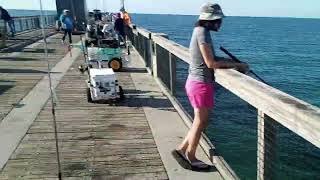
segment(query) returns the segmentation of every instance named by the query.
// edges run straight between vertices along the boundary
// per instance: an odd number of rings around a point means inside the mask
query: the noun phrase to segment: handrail
[[[40,15],[38,16],[25,16],[13,17],[15,28],[16,32],[19,33],[24,32],[35,29],[39,29],[41,25],[40,22]],[[49,16],[45,16],[45,22],[46,26],[51,26],[55,24],[55,22],[56,16],[54,15],[47,15]]]
[[[215,74],[216,78],[216,82],[235,94],[256,108],[263,111],[266,114],[289,129],[296,133],[316,146],[320,149],[320,108],[314,106],[294,97],[287,94],[277,89],[262,83],[246,75],[244,75],[234,70],[216,70]],[[159,45],[180,59],[189,64],[190,54],[187,48],[175,42],[160,36],[152,35],[153,42]],[[148,32],[142,28],[137,28],[137,30],[141,35],[145,35]]]
[[[248,76],[231,69],[227,70],[219,69],[215,71],[216,82],[257,109],[257,127],[258,131],[257,154],[257,179],[261,180],[266,179],[271,179],[274,177],[276,168],[275,164],[277,151],[277,126],[280,124],[289,129],[320,149],[320,109],[303,101]],[[139,53],[145,61],[148,72],[152,73],[155,78],[168,92],[166,94],[188,127],[191,127],[191,119],[182,106],[175,97],[176,91],[176,59],[178,58],[189,64],[190,54],[187,48],[175,42],[168,39],[168,36],[162,33],[153,33],[145,29],[131,25],[131,30],[128,36]],[[214,147],[203,135],[200,144],[205,151],[209,158],[213,160],[218,170],[222,172],[224,178],[229,179],[238,179],[234,173],[219,155],[213,153]]]
[[[17,16],[11,17],[15,20],[25,19],[40,18],[40,15],[36,15],[32,16]],[[49,18],[54,17],[55,19],[56,15],[48,15],[45,17],[51,17]]]
[[[34,15],[36,16],[15,16],[11,18],[16,19],[30,18],[37,18],[41,16],[39,15],[40,16]]]

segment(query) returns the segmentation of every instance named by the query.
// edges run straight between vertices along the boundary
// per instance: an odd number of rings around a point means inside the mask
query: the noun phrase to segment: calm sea
[[[221,31],[212,35],[218,55],[223,55],[218,48],[222,45],[240,59],[248,63],[252,69],[274,87],[316,106],[320,107],[320,19],[271,18],[239,17],[227,17],[224,21]],[[210,117],[210,124],[206,133],[215,145],[218,151],[226,160],[240,177],[242,179],[256,179],[257,127],[257,114],[255,109],[217,84],[215,108]],[[279,125],[277,129],[277,151],[275,164],[277,173],[274,175],[275,179],[320,179],[320,150],[285,128]],[[194,24],[197,18],[196,16],[166,15],[152,15],[132,14],[134,23],[154,32],[162,32],[168,34],[170,39],[188,47]],[[178,65],[178,98],[191,115],[193,114],[183,89],[187,73],[188,65],[180,61]],[[15,16],[38,15],[39,11],[21,11],[12,10],[11,13]],[[48,13],[56,14],[52,10]]]
[[[40,15],[40,11],[38,10],[21,10],[9,9],[8,12],[9,12],[11,16],[33,16]],[[50,15],[56,15],[56,11],[45,11],[44,15],[45,14]]]

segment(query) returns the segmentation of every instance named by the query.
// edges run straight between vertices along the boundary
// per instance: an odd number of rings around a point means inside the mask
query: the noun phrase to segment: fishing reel
[[[80,65],[78,68],[81,73],[83,73],[87,71],[88,71],[88,67],[83,65]]]

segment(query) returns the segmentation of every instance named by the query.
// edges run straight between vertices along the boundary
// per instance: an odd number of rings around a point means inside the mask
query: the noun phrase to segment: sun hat
[[[221,19],[225,17],[224,13],[223,13],[221,8],[220,5],[211,3],[206,3],[202,5],[201,8],[199,19],[200,20],[214,20]]]

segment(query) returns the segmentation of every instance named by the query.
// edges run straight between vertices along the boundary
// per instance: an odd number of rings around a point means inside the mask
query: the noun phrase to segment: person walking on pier
[[[124,10],[122,13],[122,17],[126,26],[129,26],[131,23],[131,18],[128,12]]]
[[[14,21],[6,9],[5,9],[1,6],[0,5],[0,9],[1,19],[3,20],[7,23],[8,23],[9,28],[10,28],[12,38],[13,37],[14,37],[16,32],[15,27]]]
[[[224,15],[221,8],[218,4],[206,3],[201,8],[201,13],[193,31],[193,32],[190,44],[190,51],[191,59],[188,78],[186,82],[185,88],[190,102],[194,110],[194,120],[192,126],[184,140],[174,152],[190,164],[191,168],[201,169],[210,167],[208,165],[196,158],[196,150],[198,146],[201,135],[208,123],[209,115],[209,111],[214,107],[214,96],[215,90],[213,82],[214,82],[214,69],[223,69],[234,68],[241,72],[246,72],[248,69],[248,64],[223,62],[224,58],[220,58],[215,56],[214,48],[210,33],[210,31],[217,31],[220,29]]]
[[[125,41],[127,41],[128,33],[129,35],[130,27],[129,27],[131,24],[131,18],[128,12],[124,10],[122,12],[122,16],[124,23],[125,27],[124,25],[124,37]]]
[[[65,39],[68,33],[70,46],[72,43],[72,39],[73,23],[74,23],[73,19],[70,14],[70,11],[68,10],[64,10],[62,15],[60,16],[61,26],[61,27],[64,32],[64,36],[62,38],[62,43],[66,42],[65,41]]]
[[[116,33],[117,33],[119,41],[125,43],[125,38],[124,40],[125,34],[125,26],[123,18],[122,18],[120,13],[117,14],[117,19],[115,20],[114,27]]]

